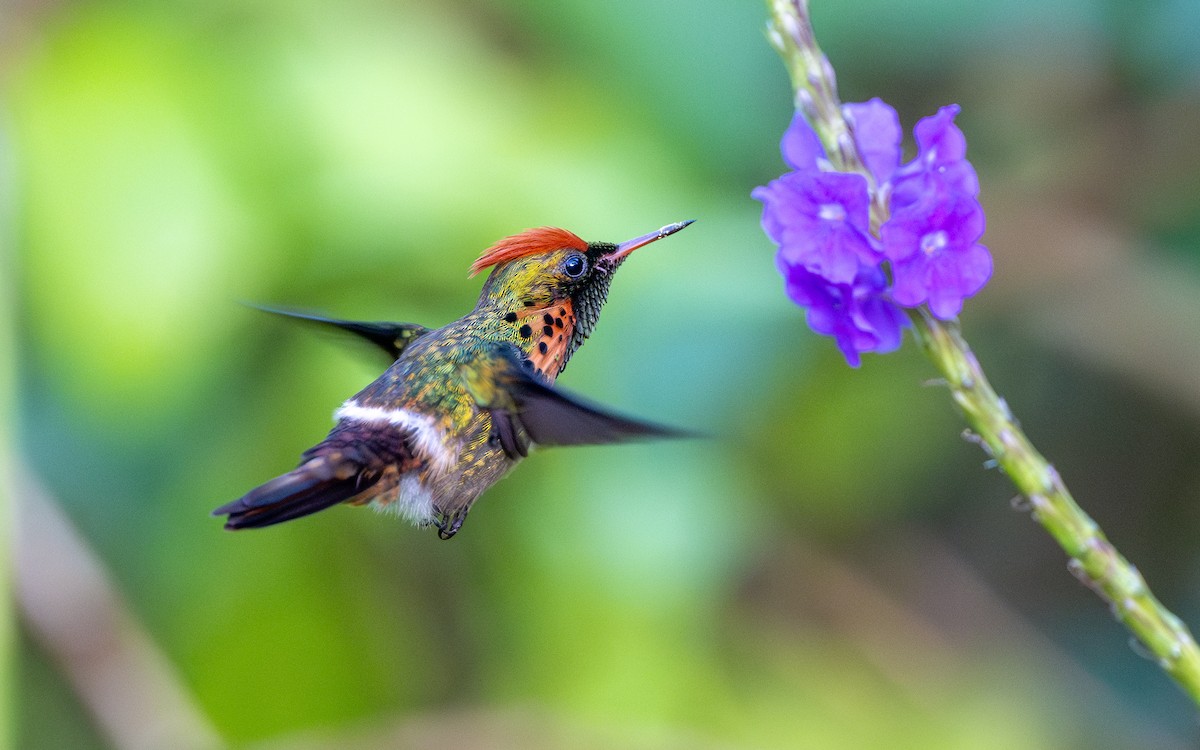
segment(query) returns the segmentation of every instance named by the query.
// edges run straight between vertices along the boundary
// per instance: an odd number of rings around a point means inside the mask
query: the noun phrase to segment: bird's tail
[[[407,439],[392,426],[381,425],[375,430],[361,424],[350,426],[343,424],[336,427],[326,440],[306,452],[299,467],[259,486],[240,498],[213,510],[213,516],[227,516],[224,528],[232,530],[269,526],[311,514],[362,495],[366,499],[383,489],[377,485],[391,483],[412,461]]]

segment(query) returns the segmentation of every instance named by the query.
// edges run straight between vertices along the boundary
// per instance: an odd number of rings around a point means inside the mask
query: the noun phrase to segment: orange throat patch
[[[571,300],[564,300],[540,309],[528,309],[519,314],[519,319],[530,328],[530,336],[527,340],[529,358],[538,372],[553,382],[565,365],[569,346],[574,331],[576,320]]]

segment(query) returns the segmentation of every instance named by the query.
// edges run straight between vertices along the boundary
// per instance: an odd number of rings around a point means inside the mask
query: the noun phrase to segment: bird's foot
[[[443,540],[448,540],[458,533],[465,520],[467,514],[467,510],[461,510],[450,514],[439,514],[431,523],[437,529],[438,537]]]

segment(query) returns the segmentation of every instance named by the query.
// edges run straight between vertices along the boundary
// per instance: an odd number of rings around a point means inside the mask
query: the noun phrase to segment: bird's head
[[[686,221],[666,226],[657,231],[617,244],[600,242],[588,243],[569,231],[550,227],[531,229],[500,241],[484,252],[472,266],[473,274],[491,266],[492,270],[483,287],[476,309],[511,326],[534,369],[552,380],[593,330],[605,301],[614,272],[634,250],[678,231],[692,222]]]
[[[481,291],[480,304],[500,304],[514,308],[545,308],[562,301],[571,301],[577,314],[593,309],[596,316],[606,297],[613,273],[634,250],[674,233],[691,224],[690,220],[665,226],[656,231],[618,244],[603,242],[588,243],[570,231],[552,227],[530,229],[501,240],[486,250],[471,266],[472,275],[490,267],[492,271]]]

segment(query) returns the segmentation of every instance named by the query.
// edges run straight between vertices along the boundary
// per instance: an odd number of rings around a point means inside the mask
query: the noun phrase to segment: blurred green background
[[[0,235],[15,371],[8,485],[19,512],[12,745],[22,748],[961,748],[1192,747],[1200,738],[1193,707],[1064,566],[1064,555],[1010,500],[1014,490],[960,434],[962,423],[913,344],[852,371],[785,298],[749,190],[783,171],[776,143],[790,116],[790,86],[762,33],[766,10],[758,1],[353,0],[337,3],[273,0],[8,0],[0,9]],[[1200,628],[1200,4],[1188,1],[1025,0],[1000,4],[813,1],[816,28],[849,101],[881,96],[899,108],[905,126],[955,101],[982,183],[996,278],[966,309],[963,326],[997,387],[1088,510],[1176,613]],[[438,325],[466,312],[479,291],[465,270],[484,246],[529,225],[560,224],[587,238],[619,241],[687,217],[699,222],[624,266],[596,334],[563,375],[562,385],[634,414],[707,431],[709,440],[539,452],[485,497],[452,543],[368,511],[341,509],[261,532],[226,534],[207,512],[285,469],[329,429],[332,409],[378,374],[375,357],[245,308],[239,300]]]

